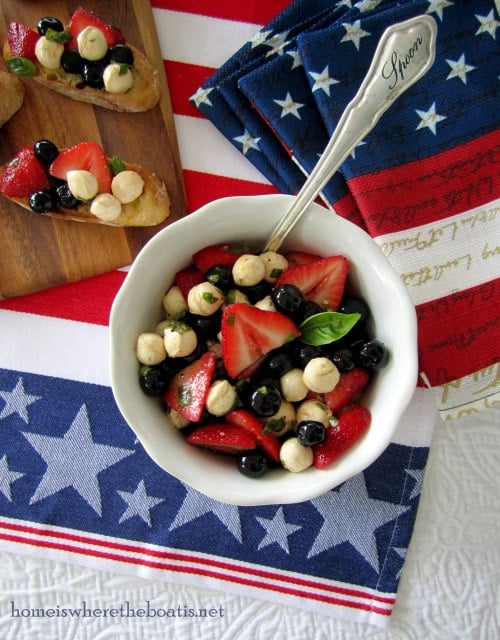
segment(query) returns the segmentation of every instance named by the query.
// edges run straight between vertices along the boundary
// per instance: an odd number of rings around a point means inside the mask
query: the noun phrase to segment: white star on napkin
[[[171,531],[198,518],[207,514],[213,514],[241,544],[242,542],[242,535],[241,524],[238,507],[234,505],[223,503],[213,499],[191,488],[186,486],[187,493],[181,506],[177,514],[169,529]]]
[[[375,533],[378,528],[393,520],[406,511],[409,507],[370,498],[367,491],[364,475],[361,473],[345,482],[338,491],[331,491],[311,501],[312,505],[318,510],[324,520],[320,530],[308,554],[308,559],[326,550],[346,542],[352,545],[363,557],[378,574],[379,572],[379,561]]]
[[[465,60],[465,56],[466,55],[462,54],[459,59],[455,61],[447,59],[446,61],[451,68],[450,72],[446,79],[459,78],[465,85],[467,82],[466,74],[471,71],[476,69],[476,67],[466,64]]]
[[[121,490],[116,491],[127,504],[127,508],[118,522],[120,523],[135,516],[139,516],[150,528],[152,526],[152,522],[150,513],[150,509],[166,500],[163,498],[158,498],[148,495],[146,489],[144,481],[141,479],[134,492],[120,491]]]
[[[12,391],[0,391],[0,396],[4,399],[6,403],[0,414],[0,419],[5,418],[15,413],[27,424],[29,424],[29,416],[26,408],[41,398],[41,396],[31,395],[25,392],[22,376],[21,376]]]
[[[73,487],[98,515],[102,516],[101,494],[97,475],[102,471],[131,455],[134,451],[103,444],[98,444],[93,441],[86,406],[82,405],[78,412],[69,429],[62,438],[29,432],[22,432],[25,437],[47,464],[47,468],[37,488],[30,501],[31,504],[48,497],[63,489]]]
[[[321,73],[309,72],[309,75],[314,79],[314,83],[311,89],[312,93],[318,90],[323,90],[326,95],[330,96],[330,86],[339,82],[339,81],[333,78],[329,74],[328,64]]]
[[[360,20],[356,20],[353,24],[345,23],[342,24],[346,32],[346,33],[341,40],[341,42],[352,42],[355,46],[359,52],[361,38],[366,37],[370,35],[370,33],[362,29]]]
[[[297,118],[301,121],[301,117],[298,111],[300,108],[305,107],[303,103],[294,102],[289,92],[288,91],[284,100],[275,99],[272,101],[282,107],[282,111],[280,117],[283,118],[290,114]]]
[[[258,549],[259,550],[274,543],[278,544],[288,555],[290,553],[288,539],[289,536],[296,531],[301,529],[302,527],[297,525],[286,523],[284,515],[283,508],[280,506],[276,513],[272,519],[261,517],[256,517],[257,520],[262,527],[266,530],[266,534],[259,544]]]
[[[427,111],[415,110],[421,120],[416,129],[428,128],[436,136],[436,124],[446,119],[446,116],[443,116],[436,113],[436,106],[434,102]]]
[[[0,461],[0,491],[10,503],[12,501],[11,486],[12,482],[26,475],[23,473],[12,471],[9,468],[7,457],[4,455]]]
[[[249,150],[252,149],[260,151],[258,144],[261,138],[254,138],[245,130],[243,135],[239,136],[233,138],[234,141],[241,143],[242,147],[242,151],[245,156]]]

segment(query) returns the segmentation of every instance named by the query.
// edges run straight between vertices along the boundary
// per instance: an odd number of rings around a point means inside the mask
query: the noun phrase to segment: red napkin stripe
[[[372,235],[376,237],[388,233],[399,232],[449,217],[489,202],[494,198],[495,172],[494,157],[498,158],[500,149],[500,132],[496,131],[448,151],[428,158],[348,180],[349,187],[355,198]],[[407,206],[411,193],[411,207]],[[421,202],[415,202],[419,193]]]
[[[500,298],[500,278],[493,281],[417,306],[419,344],[426,344],[426,352],[420,352],[420,364],[432,386],[436,387],[467,376],[473,371],[479,372],[495,364],[498,359],[498,346],[495,339],[494,329],[499,327],[500,322],[498,314],[492,306]],[[469,322],[465,325],[463,319],[466,313]],[[467,358],[461,357],[461,353],[467,352]],[[475,309],[473,315],[468,312],[471,308]]]

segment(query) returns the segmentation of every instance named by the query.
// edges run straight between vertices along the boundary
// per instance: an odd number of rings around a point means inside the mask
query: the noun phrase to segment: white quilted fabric
[[[245,597],[146,580],[50,561],[0,552],[0,639],[8,640],[122,640],[141,637],[150,640],[314,640],[494,640],[500,637],[500,474],[500,409],[492,409],[480,416],[463,418],[452,425],[438,423],[430,454],[417,521],[400,585],[397,604],[388,629],[384,631],[368,625],[352,624],[318,615]],[[109,609],[127,602],[134,608],[145,607],[147,602],[155,609],[222,609],[222,617],[92,617],[77,619],[66,617],[26,617],[21,610],[78,607],[84,602],[88,608]]]

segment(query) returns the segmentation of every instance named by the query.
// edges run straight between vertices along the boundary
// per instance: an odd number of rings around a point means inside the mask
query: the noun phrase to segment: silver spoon
[[[435,20],[430,15],[421,15],[388,27],[382,35],[367,73],[356,95],[347,106],[323,153],[294,200],[269,237],[263,251],[277,251],[286,237],[300,217],[355,147],[375,125],[381,116],[405,90],[411,86],[425,74],[434,62],[437,27]]]

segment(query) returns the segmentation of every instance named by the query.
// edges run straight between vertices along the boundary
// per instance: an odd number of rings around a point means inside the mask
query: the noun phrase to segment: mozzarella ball
[[[158,333],[146,332],[139,335],[136,345],[136,358],[143,364],[151,366],[158,364],[164,361],[167,355],[163,339]]]
[[[198,315],[207,316],[211,315],[217,311],[224,302],[224,296],[221,290],[209,282],[205,281],[191,288],[188,294],[187,304],[190,312]]]
[[[209,413],[215,416],[222,416],[230,412],[236,404],[237,400],[237,394],[235,388],[225,379],[214,381],[209,389],[206,401],[206,408]]]
[[[303,379],[303,371],[298,368],[293,368],[282,376],[280,380],[280,384],[283,398],[290,402],[297,402],[303,400],[309,391]]]
[[[106,55],[108,48],[107,42],[103,32],[99,29],[91,26],[87,26],[78,34],[77,38],[78,50],[82,58],[91,61],[101,60]]]
[[[264,264],[265,268],[265,275],[264,277],[267,282],[274,283],[277,279],[288,267],[288,261],[284,256],[273,251],[268,251],[259,255]]]
[[[250,300],[249,300],[248,296],[238,289],[232,289],[227,292],[226,297],[226,303],[229,304],[237,303],[250,304]]]
[[[74,196],[76,198],[83,201],[90,201],[97,195],[99,187],[96,177],[91,172],[84,170],[71,170],[67,172],[66,177],[69,189]]]
[[[112,221],[119,217],[122,208],[120,201],[115,198],[112,194],[107,193],[103,193],[97,195],[93,200],[90,206],[90,212],[103,221]]]
[[[165,329],[163,339],[167,355],[173,358],[180,357],[184,357],[189,355],[196,349],[197,343],[197,336],[193,329],[184,323],[180,322],[170,322]]]
[[[276,308],[273,302],[271,295],[268,295],[263,298],[257,302],[256,302],[254,306],[262,310],[269,311],[276,311]]]
[[[134,201],[142,194],[144,187],[144,181],[140,175],[135,171],[129,170],[120,171],[120,172],[112,179],[111,188],[113,194],[123,205]]]
[[[167,410],[168,417],[169,417],[174,427],[181,429],[185,427],[190,424],[190,421],[179,413],[174,409],[169,407]]]
[[[271,433],[277,436],[281,436],[291,430],[295,426],[296,420],[295,409],[292,403],[283,399],[277,412],[264,420],[264,431]]]
[[[297,424],[303,421],[314,421],[322,423],[327,428],[330,424],[330,411],[324,403],[317,399],[309,399],[302,402],[297,409],[296,416]]]
[[[264,279],[266,271],[264,264],[260,257],[258,255],[244,254],[238,258],[233,266],[232,271],[233,279],[236,285],[241,286],[252,286],[260,282]]]
[[[164,333],[167,326],[171,321],[172,320],[166,319],[157,324],[154,330],[156,334],[157,332],[160,336],[164,337]]]
[[[295,436],[286,440],[280,448],[280,461],[284,468],[294,473],[300,472],[311,466],[313,461],[313,453],[311,447],[303,446]]]
[[[174,318],[178,316],[178,314],[187,309],[187,302],[183,294],[177,285],[173,285],[166,293],[163,298],[162,303],[165,311],[168,317]]]
[[[55,41],[47,39],[44,35],[37,40],[35,47],[35,55],[39,63],[46,68],[54,70],[60,67],[61,63],[61,57],[64,51],[64,45]]]
[[[106,91],[113,94],[122,94],[127,92],[133,85],[134,80],[132,72],[128,66],[116,63],[112,63],[107,65],[103,73],[103,80]]]
[[[303,380],[308,389],[314,392],[321,393],[326,393],[332,390],[338,383],[340,376],[339,370],[331,360],[325,357],[318,357],[310,360],[305,367],[303,374]]]

